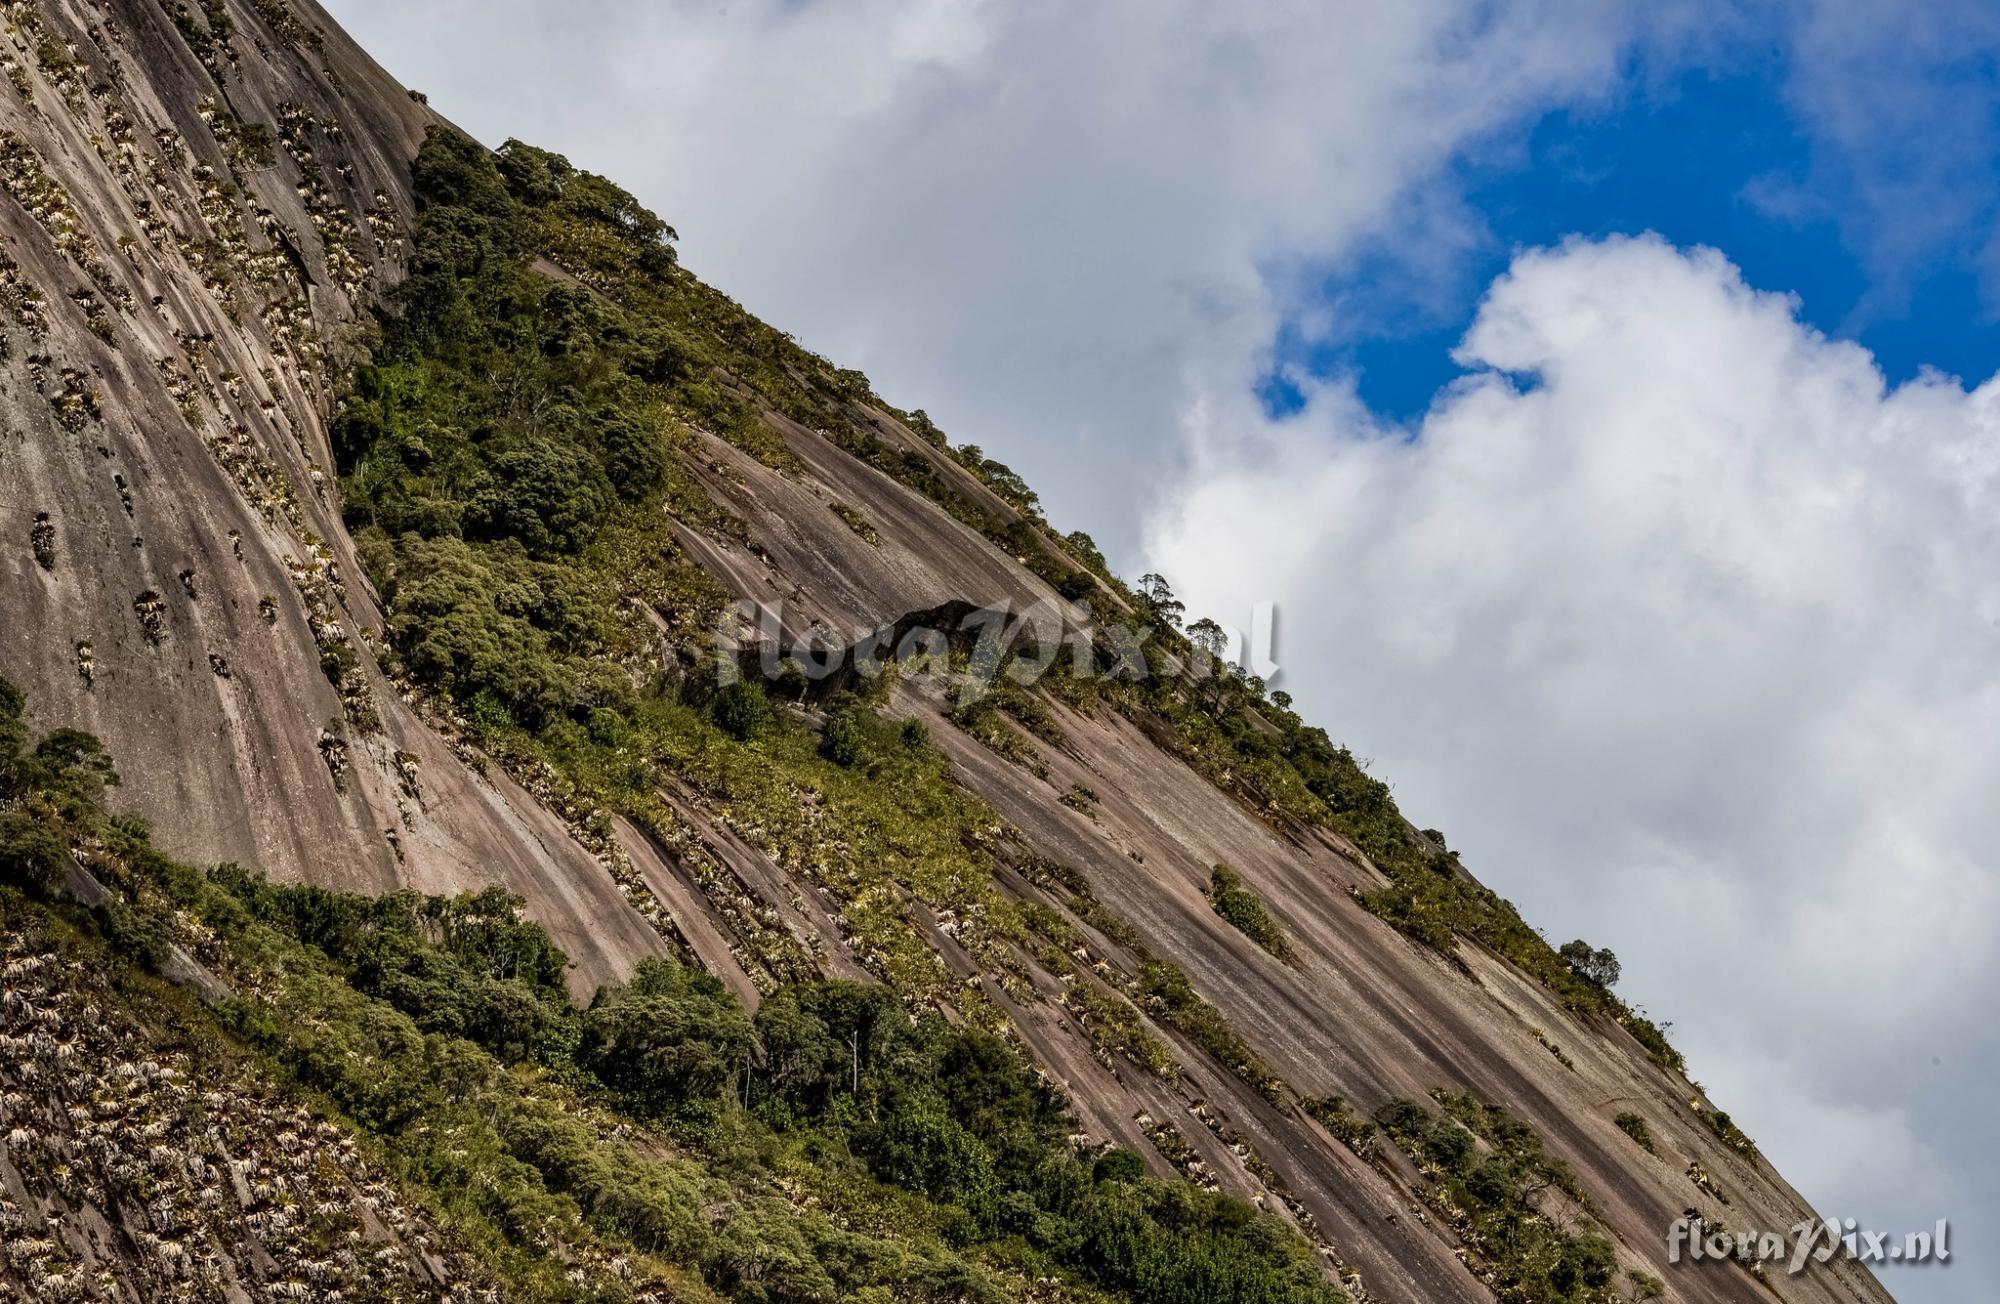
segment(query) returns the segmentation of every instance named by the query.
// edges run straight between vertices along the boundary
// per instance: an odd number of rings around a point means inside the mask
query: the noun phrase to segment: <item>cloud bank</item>
[[[1753,291],[1720,253],[1636,237],[1523,253],[1491,288],[1457,357],[1470,370],[1412,430],[1379,427],[1340,387],[1319,387],[1302,416],[1272,427],[1240,395],[1216,394],[1189,423],[1198,470],[1148,547],[1196,610],[1232,612],[1252,575],[1284,613],[1279,654],[1303,706],[1377,761],[1418,823],[1437,825],[1559,941],[1578,933],[1620,952],[1629,989],[1671,1021],[1696,1071],[1824,1212],[1903,1229],[1950,1214],[1971,1229],[1994,1214],[1992,1183],[1964,1155],[1996,1152],[1988,1096],[1961,1092],[2000,1070],[2000,1043],[1984,1010],[1996,979],[2000,908],[1991,859],[2000,828],[2000,380],[1971,390],[1935,374],[1890,390],[1866,352],[1803,327],[1788,296]],[[1978,1289],[1969,1263],[1948,1284]]]

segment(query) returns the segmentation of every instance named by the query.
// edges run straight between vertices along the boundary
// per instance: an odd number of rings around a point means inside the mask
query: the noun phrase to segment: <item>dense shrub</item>
[[[1577,939],[1563,945],[1558,953],[1574,972],[1585,981],[1607,990],[1617,984],[1622,971],[1620,963],[1612,951],[1600,948],[1594,949],[1585,941]]]
[[[60,887],[68,868],[69,850],[59,828],[31,813],[20,810],[0,811],[0,884],[23,888],[37,895],[47,895]]]
[[[1226,865],[1215,865],[1207,895],[1216,913],[1264,949],[1280,959],[1290,959],[1290,946],[1282,930],[1256,895],[1244,886],[1240,875]]]
[[[852,709],[835,713],[828,721],[822,734],[819,751],[822,756],[838,765],[850,768],[861,763],[865,756],[868,741],[867,733],[856,711]]]
[[[720,593],[678,550],[664,506],[700,525],[719,527],[724,519],[678,465],[674,385],[658,379],[675,335],[655,314],[536,269],[553,251],[607,261],[640,288],[672,273],[669,231],[622,192],[525,146],[495,156],[441,127],[429,135],[413,173],[421,211],[407,278],[394,293],[375,356],[357,375],[331,426],[348,516],[390,609],[390,641],[415,679],[456,699],[479,725],[542,729],[631,692],[633,677],[616,660],[658,654],[637,603],[652,606],[668,621],[706,627]]]
[[[771,725],[773,714],[762,687],[747,681],[737,681],[723,686],[716,694],[710,709],[714,720],[721,729],[739,741],[749,741],[763,733]]]
[[[565,980],[569,962],[543,930],[522,918],[522,901],[497,887],[452,898],[428,897],[405,891],[378,898],[357,897],[310,886],[282,887],[232,865],[213,874],[257,919],[273,924],[325,953],[358,990],[393,1005],[425,1031],[473,1040],[503,1060],[563,1065],[573,1057],[581,1033]]]
[[[1653,1153],[1656,1149],[1645,1117],[1634,1112],[1621,1112],[1614,1120],[1615,1125],[1648,1153]]]
[[[41,896],[59,889],[71,865],[70,830],[78,811],[92,809],[103,788],[119,781],[109,758],[96,738],[72,729],[57,729],[30,744],[24,697],[12,683],[0,677],[0,884],[22,888]]]
[[[629,985],[600,992],[584,1018],[580,1061],[637,1112],[662,1119],[705,1119],[717,1112],[748,1069],[754,1042],[751,1022],[720,982],[713,977],[663,958],[643,960]]]
[[[1093,1179],[1098,1182],[1121,1183],[1131,1183],[1143,1180],[1147,1175],[1147,1167],[1142,1156],[1132,1151],[1120,1148],[1115,1148],[1105,1152],[1097,1158],[1092,1171]]]

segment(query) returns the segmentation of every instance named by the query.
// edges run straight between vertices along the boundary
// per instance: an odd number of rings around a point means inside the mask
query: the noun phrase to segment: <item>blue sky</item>
[[[1635,59],[1608,100],[1553,109],[1529,125],[1460,150],[1436,180],[1412,197],[1411,221],[1357,247],[1310,279],[1303,293],[1310,310],[1280,332],[1259,394],[1272,417],[1290,415],[1304,402],[1289,373],[1352,379],[1362,400],[1384,420],[1410,422],[1462,371],[1451,357],[1487,287],[1520,249],[1624,233],[1657,232],[1676,245],[1716,247],[1740,268],[1751,286],[1796,295],[1803,321],[1832,337],[1856,341],[1872,352],[1890,384],[1902,383],[1929,366],[1976,384],[2000,369],[2000,314],[1996,314],[1994,127],[1999,94],[1991,20],[1946,4],[1958,17],[1941,25],[1930,49],[1846,49],[1810,68],[1804,61],[1826,55],[1774,28],[1768,40],[1663,72]]]

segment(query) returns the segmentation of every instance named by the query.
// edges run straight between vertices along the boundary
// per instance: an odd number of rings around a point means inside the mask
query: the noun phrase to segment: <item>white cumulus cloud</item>
[[[1722,255],[1642,236],[1523,253],[1491,288],[1457,354],[1468,371],[1411,430],[1378,426],[1341,387],[1317,387],[1302,415],[1273,427],[1245,397],[1214,395],[1191,425],[1198,474],[1154,526],[1149,548],[1195,611],[1238,617],[1248,599],[1279,601],[1282,660],[1304,709],[1376,760],[1417,822],[1442,825],[1474,866],[1562,939],[1579,932],[1626,960],[1626,985],[1677,1025],[1696,1072],[1825,1211],[1898,1228],[1995,1214],[1993,1187],[1964,1156],[1994,1153],[1987,1101],[1939,1085],[1993,1079],[2000,1045],[1984,1007],[1995,985],[2000,923],[1993,866],[2000,838],[2000,380],[1972,390],[1936,374],[1891,389],[1864,350],[1802,326],[1792,298],[1751,289]],[[1973,1266],[1922,1287],[1980,1286]]]

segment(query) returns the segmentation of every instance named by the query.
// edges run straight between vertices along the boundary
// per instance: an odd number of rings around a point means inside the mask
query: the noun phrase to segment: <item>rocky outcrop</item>
[[[579,963],[578,986],[588,990],[663,944],[557,816],[418,717],[376,667],[370,644],[383,622],[341,526],[325,423],[346,360],[372,330],[372,308],[398,268],[410,219],[409,162],[434,116],[363,53],[313,4],[268,0],[162,5],[153,0],[9,3],[0,132],[0,672],[25,688],[47,722],[95,731],[120,757],[128,778],[123,802],[155,823],[164,846],[190,860],[254,863],[276,877],[370,891],[405,885],[441,893],[501,881],[520,893]]]
[[[125,1013],[71,958],[17,933],[0,933],[0,1230],[0,1299],[259,1300],[355,1298],[483,1304],[499,1298],[439,1243],[439,1231],[359,1149],[354,1137],[334,1121],[257,1083],[240,1067],[200,1056]]]

